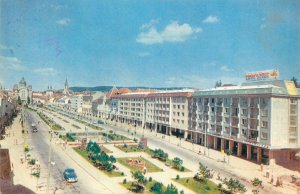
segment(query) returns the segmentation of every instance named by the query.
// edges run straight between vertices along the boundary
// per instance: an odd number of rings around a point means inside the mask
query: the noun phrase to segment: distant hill
[[[112,86],[99,86],[91,87],[87,87],[73,86],[75,87],[70,87],[71,90],[75,92],[90,91],[100,91],[105,92],[109,91],[114,87]],[[118,89],[121,88],[127,88],[131,90],[138,89],[147,89],[164,90],[173,90],[188,89],[186,88],[190,89],[192,88],[184,87],[177,87],[161,88],[152,88],[146,87],[140,86],[142,87],[117,87]]]

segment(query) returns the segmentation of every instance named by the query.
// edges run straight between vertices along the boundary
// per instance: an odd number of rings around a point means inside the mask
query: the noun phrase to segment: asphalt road
[[[52,150],[51,159],[52,164],[51,169],[50,188],[53,193],[59,193],[63,192],[74,193],[115,193],[109,188],[94,177],[91,173],[87,171],[84,165],[77,162],[69,155],[64,151],[62,146],[55,143],[58,142],[58,137],[53,137],[51,145]],[[48,126],[34,113],[30,111],[26,111],[27,127],[30,129],[31,122],[37,124],[38,131],[37,133],[33,133],[29,130],[29,144],[32,149],[30,153],[32,153],[38,159],[41,164],[41,177],[38,184],[42,186],[41,190],[44,191],[46,190],[47,182],[48,158],[50,137],[49,130]],[[65,182],[63,176],[63,171],[67,168],[74,168],[77,174],[79,181],[75,183],[70,184]]]
[[[236,167],[231,166],[227,166],[224,162],[218,162],[215,160],[206,157],[202,155],[197,155],[196,153],[169,142],[167,135],[165,140],[158,136],[156,136],[154,131],[151,135],[147,135],[147,139],[149,147],[154,148],[160,148],[169,154],[171,158],[177,156],[184,160],[184,165],[189,167],[193,171],[197,171],[199,162],[205,164],[208,168],[212,169],[216,172],[220,172],[221,177],[234,178],[239,180],[248,188],[252,188],[251,184],[248,177],[246,177],[242,174],[236,174],[231,170]],[[127,128],[117,127],[109,125],[100,125],[96,125],[104,128],[108,128],[108,130],[112,130],[117,133],[123,135],[133,137],[128,134]],[[272,193],[277,193],[268,185],[264,185],[265,189],[260,191],[260,193],[268,193],[267,191],[273,190]],[[136,137],[139,138],[142,136],[142,132],[138,129],[137,131]],[[92,122],[86,119],[82,119],[86,122]],[[72,122],[78,124],[74,119]],[[135,130],[131,129],[130,134]]]

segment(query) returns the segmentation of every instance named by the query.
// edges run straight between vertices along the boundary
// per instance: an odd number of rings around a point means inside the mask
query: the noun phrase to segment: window
[[[173,119],[173,122],[175,122],[175,119]]]
[[[214,112],[215,108],[214,110],[214,107],[211,107],[211,111]]]
[[[180,109],[180,105],[177,105],[177,108]]]
[[[215,101],[215,99],[213,97],[211,100],[211,103],[214,103]]]
[[[180,112],[177,112],[177,116],[180,116]]]
[[[181,123],[184,124],[184,120],[181,120]]]
[[[176,105],[173,105],[173,108],[176,109]]]
[[[184,116],[184,112],[182,112],[182,116]]]
[[[174,117],[175,116],[175,112],[173,112]]]
[[[264,132],[261,132],[261,139],[266,140],[268,139],[268,133]]]
[[[177,119],[177,123],[179,123],[179,119]]]
[[[184,105],[182,105],[182,109],[184,109]]]
[[[261,123],[261,127],[266,128],[268,128],[268,122],[266,121],[262,121]]]

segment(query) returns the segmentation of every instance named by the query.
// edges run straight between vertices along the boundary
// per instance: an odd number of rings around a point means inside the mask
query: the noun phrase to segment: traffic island
[[[208,180],[205,182],[198,181],[191,177],[189,178],[177,178],[173,179],[173,180],[187,188],[195,192],[195,193],[208,194],[214,194],[227,193],[225,192],[224,192],[214,183]]]

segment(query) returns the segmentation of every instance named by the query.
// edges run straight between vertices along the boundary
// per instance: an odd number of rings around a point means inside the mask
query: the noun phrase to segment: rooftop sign
[[[272,70],[269,70],[256,72],[252,72],[246,73],[246,75],[245,76],[247,81],[253,81],[270,80],[277,80],[279,76],[279,71],[276,69]]]

